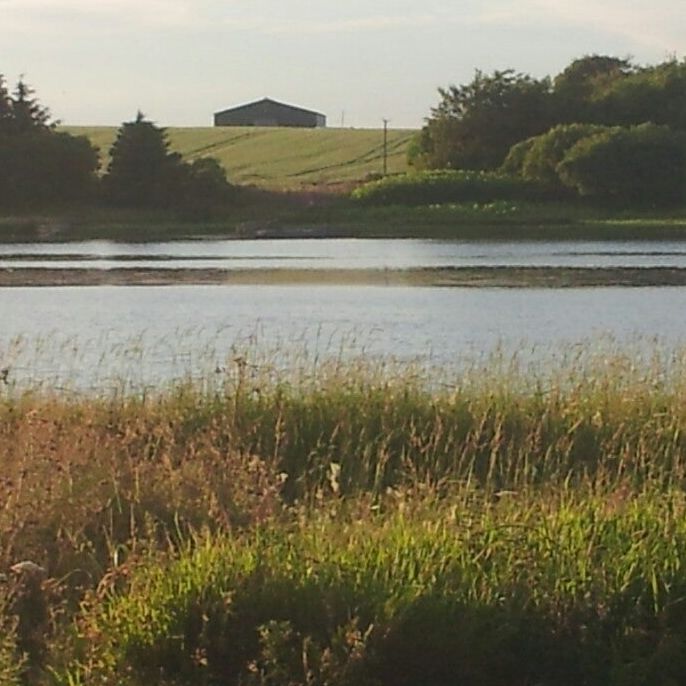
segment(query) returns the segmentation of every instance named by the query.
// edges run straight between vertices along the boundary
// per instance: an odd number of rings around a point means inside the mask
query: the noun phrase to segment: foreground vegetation
[[[686,358],[675,355],[637,364],[631,355],[572,360],[539,377],[497,358],[454,377],[385,363],[312,363],[288,374],[241,356],[213,380],[140,395],[101,397],[55,395],[5,386],[1,413],[0,568],[8,577],[0,585],[0,674],[4,683],[113,684],[427,684],[680,684],[686,644],[685,595]],[[43,572],[11,565],[29,559],[45,568]]]

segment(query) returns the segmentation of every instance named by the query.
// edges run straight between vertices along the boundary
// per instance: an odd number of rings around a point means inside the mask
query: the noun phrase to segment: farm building
[[[214,126],[264,126],[287,127],[317,128],[326,126],[326,116],[320,113],[289,105],[272,100],[266,97],[262,100],[232,108],[214,114]]]

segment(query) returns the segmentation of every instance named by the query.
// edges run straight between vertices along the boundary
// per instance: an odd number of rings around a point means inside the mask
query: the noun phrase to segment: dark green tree
[[[48,110],[39,103],[33,90],[21,79],[11,95],[8,90],[4,78],[0,77],[0,207],[33,207],[85,199],[93,193],[96,185],[96,173],[98,165],[98,152],[85,137],[75,137],[56,131]]]
[[[170,151],[170,144],[165,130],[148,121],[139,111],[134,121],[124,123],[120,128],[115,141],[110,151],[110,161],[104,181],[105,194],[109,201],[116,205],[132,207],[169,208],[174,206],[183,182],[184,172],[180,155]]]
[[[574,61],[553,80],[556,109],[556,123],[605,123],[606,118],[597,102],[602,93],[635,72],[637,68],[630,60],[604,55],[587,55]]]
[[[600,123],[629,126],[647,122],[667,125],[674,129],[686,130],[686,62],[671,61],[637,70],[623,78],[605,84],[594,93],[591,105],[594,120]]]
[[[6,82],[4,75],[0,74],[0,136],[7,132],[9,132],[13,118],[13,112],[12,101]]]
[[[508,70],[486,75],[478,71],[470,84],[440,89],[441,101],[433,110],[415,146],[415,158],[418,165],[430,168],[493,169],[501,165],[510,149],[515,143],[545,131],[554,124],[550,81],[536,79]]]
[[[122,124],[110,152],[111,159],[104,181],[105,194],[108,200],[115,205],[138,208],[149,208],[173,210],[191,218],[205,218],[213,213],[215,209],[225,204],[230,196],[231,187],[227,182],[224,170],[215,159],[201,158],[190,164],[184,162],[179,154],[171,151],[166,131],[149,121],[139,112],[135,120]]]
[[[35,91],[21,78],[17,84],[12,97],[13,126],[16,133],[24,133],[49,130],[55,128],[56,122],[51,122],[51,115],[49,110],[41,105],[35,95]]]

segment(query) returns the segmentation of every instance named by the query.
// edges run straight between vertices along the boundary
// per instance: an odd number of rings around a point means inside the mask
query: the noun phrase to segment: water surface
[[[189,375],[198,377],[223,367],[239,350],[262,348],[283,353],[284,361],[290,352],[306,351],[309,356],[389,356],[406,361],[419,360],[451,368],[500,348],[505,354],[520,352],[534,360],[574,345],[591,348],[608,336],[619,343],[640,340],[647,352],[657,336],[663,345],[677,347],[686,342],[686,288],[490,289],[335,286],[174,286],[170,287],[0,288],[0,366],[10,366],[14,378],[38,383],[104,387],[124,378],[139,387]]]
[[[210,268],[237,269],[285,268],[304,269],[406,269],[412,268],[532,266],[563,267],[686,267],[686,243],[677,241],[468,241],[397,239],[295,239],[291,240],[229,240],[181,241],[154,243],[123,243],[104,241],[59,243],[0,244],[0,268],[99,268],[104,269],[121,268],[206,269]]]

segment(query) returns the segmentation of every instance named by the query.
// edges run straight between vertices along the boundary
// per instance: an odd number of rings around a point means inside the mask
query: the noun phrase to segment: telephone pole
[[[383,157],[383,176],[387,176],[387,172],[388,150],[388,128],[389,120],[385,118],[383,119],[384,129]]]

